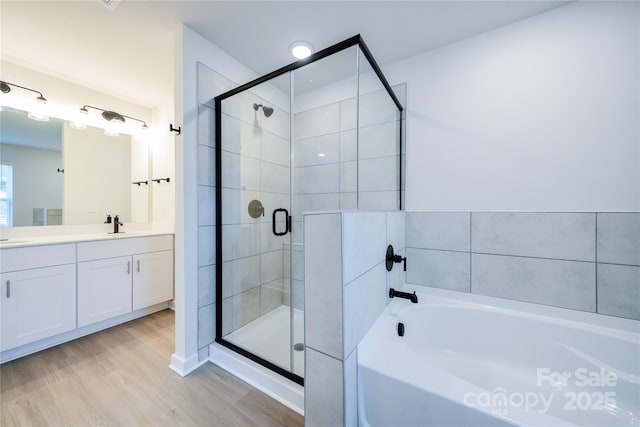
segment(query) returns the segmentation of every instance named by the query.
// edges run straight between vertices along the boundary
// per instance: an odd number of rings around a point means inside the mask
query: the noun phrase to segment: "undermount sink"
[[[107,234],[113,237],[119,237],[134,236],[139,234],[141,233],[129,232],[121,232],[123,231],[116,233],[112,232],[108,232]]]

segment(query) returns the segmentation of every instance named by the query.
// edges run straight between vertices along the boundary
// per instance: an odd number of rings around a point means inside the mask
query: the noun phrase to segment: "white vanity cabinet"
[[[173,281],[174,273],[174,252],[171,250],[162,251],[135,255],[133,258],[134,273],[133,274],[133,310],[144,308],[173,299],[174,293],[174,285]]]
[[[78,263],[78,327],[82,327],[123,314],[132,312],[132,303],[131,256],[126,256]]]
[[[1,322],[0,339],[0,352],[69,331],[76,328],[76,284],[75,245],[52,245],[47,247],[3,249],[1,254],[3,271],[0,275],[1,292],[0,299],[0,318]]]
[[[173,299],[173,236],[154,236],[135,238],[120,238],[109,241],[78,243],[78,327],[85,326]]]

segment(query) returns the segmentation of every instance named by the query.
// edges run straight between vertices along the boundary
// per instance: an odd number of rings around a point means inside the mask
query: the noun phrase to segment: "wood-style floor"
[[[303,417],[211,363],[207,363],[183,379],[167,367],[174,348],[174,313],[169,310],[165,310],[109,329],[5,364],[0,367],[1,426],[83,426],[102,425],[127,426],[300,426],[304,424]]]

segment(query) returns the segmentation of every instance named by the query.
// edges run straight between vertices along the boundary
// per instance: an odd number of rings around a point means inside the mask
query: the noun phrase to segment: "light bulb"
[[[28,113],[28,118],[33,120],[40,121],[49,121],[49,117],[46,113],[46,105],[47,101],[44,97],[39,96],[36,100],[31,109]]]
[[[303,42],[294,42],[290,47],[290,51],[293,56],[298,59],[302,59],[307,57],[311,55],[312,51],[312,47],[309,43]]]
[[[116,137],[119,136],[122,124],[121,120],[115,119],[111,119],[108,123],[105,128],[104,133],[105,135],[110,136]]]

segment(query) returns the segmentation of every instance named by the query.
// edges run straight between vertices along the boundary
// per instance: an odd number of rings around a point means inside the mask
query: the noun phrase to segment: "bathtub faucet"
[[[418,303],[418,298],[415,292],[415,291],[412,293],[397,291],[393,288],[389,288],[389,297],[391,298],[398,297],[410,300],[413,303]]]

